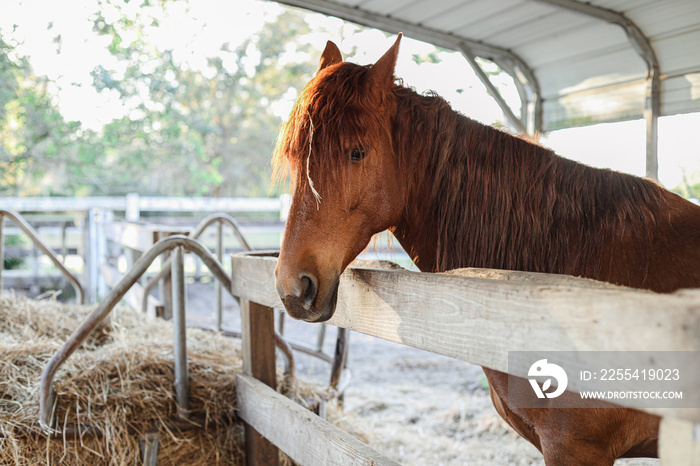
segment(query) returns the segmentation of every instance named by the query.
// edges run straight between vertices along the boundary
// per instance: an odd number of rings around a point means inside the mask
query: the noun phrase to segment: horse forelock
[[[378,146],[380,137],[390,137],[388,119],[382,117],[382,111],[378,102],[382,97],[374,90],[368,89],[365,79],[368,67],[347,63],[328,66],[308,83],[298,96],[289,118],[281,127],[273,157],[274,179],[281,183],[291,171],[293,185],[300,183],[323,190],[330,186],[339,187],[347,177],[347,153],[355,147],[366,151]]]

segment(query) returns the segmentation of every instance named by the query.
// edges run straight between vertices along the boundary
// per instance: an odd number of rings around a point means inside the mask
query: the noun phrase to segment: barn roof
[[[407,36],[450,49],[461,51],[480,76],[480,68],[474,57],[489,58],[514,77],[524,104],[520,109],[504,109],[516,128],[544,131],[593,123],[645,118],[650,122],[649,137],[654,146],[657,116],[700,111],[700,3],[696,0],[594,0],[585,3],[571,0],[282,0],[281,3],[297,6],[394,33],[402,32]],[[485,74],[480,77],[489,88],[488,78]]]

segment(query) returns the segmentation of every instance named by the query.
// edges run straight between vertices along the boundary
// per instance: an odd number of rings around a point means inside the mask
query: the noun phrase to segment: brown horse
[[[565,159],[544,148],[476,122],[452,110],[446,102],[437,96],[424,96],[395,82],[393,74],[400,38],[375,65],[361,66],[344,62],[337,47],[329,41],[320,61],[320,70],[302,91],[277,143],[275,164],[291,168],[293,199],[276,271],[277,290],[290,316],[312,322],[323,322],[334,313],[340,275],[377,232],[389,229],[423,272],[438,272],[465,266],[575,275],[660,292],[700,286],[700,208],[647,180],[607,170],[595,169]],[[659,417],[627,408],[523,409],[507,405],[507,375],[484,367],[496,410],[520,434],[542,451],[547,465],[612,464],[618,457],[657,456]]]

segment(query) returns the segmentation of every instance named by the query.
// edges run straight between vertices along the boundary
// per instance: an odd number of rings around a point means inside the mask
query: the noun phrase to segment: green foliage
[[[309,65],[281,66],[280,61],[286,46],[309,29],[301,14],[288,10],[233,50],[228,43],[221,44],[219,56],[207,57],[207,67],[201,71],[175,61],[173,50],[160,51],[143,40],[143,29],[150,21],[135,23],[121,20],[111,26],[99,18],[96,24],[101,33],[114,36],[109,50],[127,65],[124,77],[118,80],[110,69],[99,68],[93,73],[97,89],[116,89],[126,101],[137,96],[143,100],[129,115],[106,126],[102,140],[105,152],[110,153],[121,169],[113,174],[129,172],[121,191],[137,190],[144,194],[228,196],[263,196],[267,194],[270,176],[268,163],[275,141],[280,120],[270,112],[269,105],[290,88],[299,89],[303,84],[302,75],[310,73]],[[135,33],[138,38],[123,48],[119,34],[127,30]],[[119,180],[110,180],[109,185],[117,188]],[[255,63],[254,56],[263,57]]]
[[[484,389],[488,389],[489,387],[488,381],[485,375],[482,374],[477,376],[477,381],[482,388]]]
[[[63,149],[71,145],[70,134],[75,125],[67,124],[53,104],[48,88],[48,79],[35,76],[26,59],[17,55],[14,47],[0,37],[0,174],[0,193],[7,195],[51,194],[50,189],[41,185],[63,153]]]
[[[286,93],[300,89],[314,70],[316,63],[284,63],[284,55],[290,48],[313,57],[319,53],[298,39],[310,31],[301,11],[291,9],[270,18],[263,28],[236,47],[222,42],[218,52],[206,57],[206,66],[197,68],[176,58],[176,52],[150,42],[148,30],[158,26],[158,17],[145,7],[136,18],[123,10],[127,5],[119,0],[101,0],[101,11],[94,17],[94,31],[109,38],[107,49],[119,66],[97,66],[91,75],[97,92],[118,92],[126,109],[125,116],[113,120],[98,131],[86,129],[77,122],[65,122],[54,102],[47,79],[34,74],[27,60],[17,55],[13,47],[0,39],[0,195],[115,195],[133,192],[149,195],[264,196],[268,194],[270,181],[269,161],[281,120],[270,109]],[[174,3],[189,5],[185,0],[158,2],[155,8]]]
[[[438,54],[443,50],[437,48],[430,53],[420,54],[412,54],[412,60],[417,64],[429,63],[434,64],[439,63],[442,61]]]
[[[3,265],[5,270],[9,270],[18,269],[23,265],[24,261],[22,258],[10,257],[7,257],[3,258]]]
[[[26,237],[23,235],[7,235],[5,238],[5,247],[26,249],[30,244]],[[3,266],[5,270],[20,269],[24,264],[25,260],[20,257],[8,257],[5,251],[5,257],[3,257]]]
[[[683,173],[682,182],[677,186],[671,189],[674,192],[686,198],[696,199],[700,199],[700,172],[689,175],[684,171]]]

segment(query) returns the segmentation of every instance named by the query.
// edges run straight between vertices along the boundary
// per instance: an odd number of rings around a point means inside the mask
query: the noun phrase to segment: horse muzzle
[[[282,279],[279,275],[276,279],[276,286],[278,294],[283,303],[288,315],[294,319],[318,323],[327,321],[333,316],[336,307],[339,283],[339,278],[336,274],[320,294],[319,280],[313,274],[303,272],[293,279]]]

